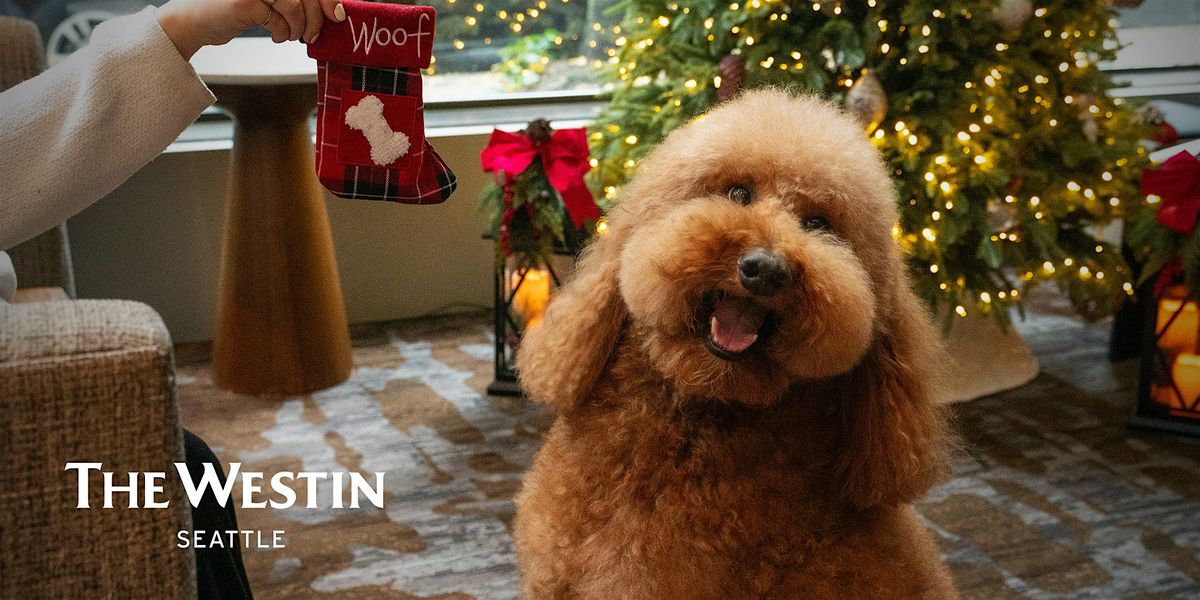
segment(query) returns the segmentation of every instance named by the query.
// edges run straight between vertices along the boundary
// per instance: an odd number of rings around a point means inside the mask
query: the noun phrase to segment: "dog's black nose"
[[[754,248],[745,253],[738,261],[738,271],[741,284],[753,295],[762,296],[774,295],[791,282],[792,276],[785,259],[777,254],[764,248]]]

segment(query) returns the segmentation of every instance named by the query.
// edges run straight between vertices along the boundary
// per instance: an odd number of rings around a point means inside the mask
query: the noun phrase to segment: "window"
[[[615,40],[621,36],[620,0],[422,0],[438,10],[438,28],[435,41],[435,62],[425,80],[425,99],[429,103],[428,124],[434,127],[465,126],[479,127],[492,123],[514,123],[530,119],[529,103],[541,103],[536,115],[556,119],[585,120],[603,105],[595,99],[600,83],[599,71],[605,67]],[[1118,80],[1131,85],[1119,93],[1156,99],[1171,121],[1186,135],[1200,133],[1200,112],[1196,108],[1200,87],[1196,80],[1200,67],[1194,40],[1200,25],[1200,0],[1145,0],[1139,7],[1118,9],[1119,36],[1126,45],[1116,62],[1107,66]],[[0,13],[34,20],[46,42],[48,63],[53,64],[86,44],[95,25],[110,18],[135,12],[150,4],[159,5],[167,0],[0,0]],[[220,120],[214,108],[202,120]],[[203,136],[226,136],[227,126],[216,133],[206,132]],[[265,35],[265,30],[250,30],[247,35]],[[480,102],[497,106],[480,108]]]
[[[1116,60],[1104,67],[1120,82],[1129,85],[1113,91],[1116,95],[1152,99],[1167,120],[1184,139],[1200,135],[1200,44],[1200,0],[1147,0],[1138,7],[1119,10],[1117,16],[1119,22],[1118,37],[1123,45]]]
[[[537,92],[594,90],[597,86],[597,71],[607,56],[619,17],[609,10],[618,0],[433,0],[429,3],[438,10],[438,28],[435,40],[435,63],[424,87],[427,101],[479,99],[515,92]],[[0,0],[0,13],[34,20],[46,45],[48,63],[52,65],[86,44],[95,26],[107,19],[136,12],[148,5],[162,5],[166,0]],[[264,35],[264,30],[251,31],[246,35]]]
[[[1195,25],[1200,25],[1200,0],[1146,0],[1140,7],[1122,9],[1117,12],[1122,28],[1134,28],[1168,26]]]
[[[608,13],[617,0],[434,0],[430,3],[438,10],[438,29],[435,44],[435,63],[425,84],[426,100],[481,98],[515,92],[540,92],[593,90],[597,89],[597,74],[607,58],[620,16]]]

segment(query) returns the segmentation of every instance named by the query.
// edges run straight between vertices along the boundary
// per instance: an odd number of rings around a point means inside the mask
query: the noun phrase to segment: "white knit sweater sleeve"
[[[54,226],[109,193],[165,149],[215,99],[158,24],[151,6],[141,12],[105,22],[95,29],[90,44],[47,71],[0,94],[0,169],[5,183],[0,188],[0,249],[7,249]]]

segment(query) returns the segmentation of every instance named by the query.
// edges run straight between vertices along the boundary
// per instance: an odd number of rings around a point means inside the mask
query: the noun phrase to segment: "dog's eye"
[[[805,229],[812,231],[830,231],[830,225],[827,219],[824,216],[816,215],[806,217],[802,220],[802,224]]]
[[[746,186],[740,185],[732,185],[727,191],[727,195],[729,199],[741,205],[748,205],[752,199],[752,193]]]

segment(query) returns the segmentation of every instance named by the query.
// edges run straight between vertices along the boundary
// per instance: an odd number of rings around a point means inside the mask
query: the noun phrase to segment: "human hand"
[[[185,59],[189,59],[202,46],[224,44],[248,28],[261,27],[268,29],[274,42],[302,39],[311,44],[318,37],[325,17],[341,23],[345,18],[345,11],[340,0],[171,0],[156,10],[156,16],[161,26]]]

